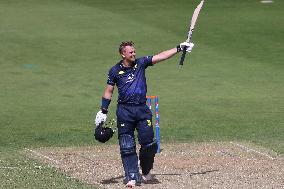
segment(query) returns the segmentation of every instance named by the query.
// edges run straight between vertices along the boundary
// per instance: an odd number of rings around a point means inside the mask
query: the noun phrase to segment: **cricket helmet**
[[[113,135],[115,131],[112,128],[108,127],[104,127],[103,124],[100,125],[95,128],[95,134],[94,132],[95,139],[99,141],[100,142],[104,143],[108,141]]]

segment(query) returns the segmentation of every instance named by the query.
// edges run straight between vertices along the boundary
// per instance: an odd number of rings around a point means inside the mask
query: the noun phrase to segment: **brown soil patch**
[[[284,188],[284,160],[283,156],[278,156],[274,153],[257,147],[246,144],[230,143],[192,143],[190,144],[162,144],[162,152],[156,155],[154,168],[152,172],[155,177],[155,181],[148,184],[143,184],[136,188],[148,188],[163,189],[167,188],[171,189],[178,188],[270,188]],[[103,188],[123,188],[122,179],[123,181],[123,170],[117,145],[97,145],[99,146],[68,148],[54,148],[26,149],[25,153],[31,157],[39,160],[64,172],[69,176],[74,177],[84,182]]]

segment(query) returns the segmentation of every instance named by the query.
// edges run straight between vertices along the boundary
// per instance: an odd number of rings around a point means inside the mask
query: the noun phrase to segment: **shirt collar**
[[[136,61],[137,60],[135,60],[133,65],[130,67],[125,67],[123,64],[123,60],[120,60],[119,65],[122,70],[126,70],[130,68],[135,68],[136,63],[137,65]]]

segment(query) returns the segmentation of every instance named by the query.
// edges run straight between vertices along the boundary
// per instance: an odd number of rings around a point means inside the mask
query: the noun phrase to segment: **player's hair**
[[[128,46],[134,46],[134,42],[130,41],[125,41],[121,42],[121,43],[119,47],[119,53],[122,54],[122,51],[123,53],[125,47]]]

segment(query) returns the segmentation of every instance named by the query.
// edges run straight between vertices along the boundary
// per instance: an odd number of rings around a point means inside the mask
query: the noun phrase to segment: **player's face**
[[[124,50],[122,54],[123,59],[130,62],[134,62],[135,61],[136,53],[135,48],[132,46],[126,46],[124,49]]]

